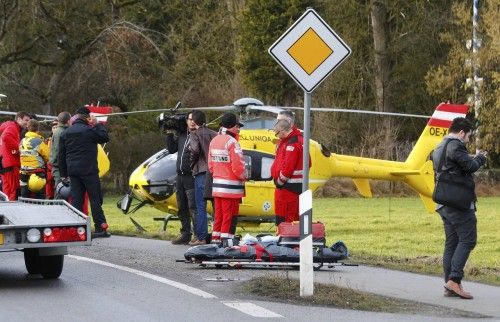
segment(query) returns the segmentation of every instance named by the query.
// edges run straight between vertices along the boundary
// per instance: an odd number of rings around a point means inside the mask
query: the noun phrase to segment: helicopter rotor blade
[[[216,107],[205,107],[187,108],[183,108],[171,109],[173,108],[157,109],[143,110],[124,112],[120,112],[105,114],[100,114],[100,116],[112,116],[129,115],[147,113],[155,113],[168,111],[172,112],[183,111],[204,110],[211,111],[228,111],[233,110],[236,108],[233,106],[220,106]]]
[[[58,118],[56,116],[44,115],[38,114],[34,114],[36,117],[41,119],[48,120],[54,120]],[[5,111],[0,111],[0,115],[10,115],[14,116],[17,115],[17,112]]]
[[[403,117],[423,118],[427,119],[431,117],[431,116],[415,114],[411,114],[391,112],[375,111],[366,110],[352,109],[330,108],[311,108],[311,111],[318,112],[330,112],[353,113],[361,114],[380,115],[392,116]],[[282,107],[283,109],[300,110],[305,110],[301,107]]]

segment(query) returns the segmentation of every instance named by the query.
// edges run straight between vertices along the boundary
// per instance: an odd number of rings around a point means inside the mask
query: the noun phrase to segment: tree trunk
[[[390,87],[390,74],[391,70],[390,57],[388,49],[389,35],[387,5],[386,0],[373,0],[371,4],[371,18],[374,44],[375,66],[375,80],[376,102],[376,107],[378,111],[393,111]],[[386,150],[384,154],[388,159],[391,155],[391,147],[393,143],[392,123],[390,117],[385,117],[383,124],[384,138]]]

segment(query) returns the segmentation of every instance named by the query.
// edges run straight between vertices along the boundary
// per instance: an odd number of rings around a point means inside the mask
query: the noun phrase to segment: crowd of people
[[[239,133],[244,124],[240,122],[235,114],[229,112],[222,115],[218,133],[207,128],[205,114],[198,109],[188,114],[185,127],[167,132],[167,150],[171,153],[178,152],[177,163],[176,197],[178,205],[178,215],[181,222],[180,235],[171,242],[175,244],[201,245],[210,242],[228,246],[233,244],[240,204],[245,194],[245,182],[249,177],[242,150],[239,144]],[[299,196],[302,191],[303,171],[302,155],[303,151],[303,134],[296,128],[293,113],[289,111],[283,111],[278,114],[273,130],[278,140],[275,159],[270,170],[276,187],[275,194],[275,203],[276,225],[285,222],[299,221]],[[214,211],[213,231],[208,239],[207,200],[211,200]]]
[[[109,237],[108,226],[102,207],[103,202],[97,163],[97,145],[110,141],[105,126],[96,122],[95,117],[91,116],[88,108],[84,107],[78,109],[73,117],[69,112],[61,112],[52,124],[52,134],[46,139],[40,131],[40,123],[35,116],[22,111],[17,113],[14,121],[6,121],[0,125],[0,157],[1,189],[10,201],[15,200],[19,197],[41,199],[48,199],[59,198],[66,199],[78,210],[87,213],[87,199],[90,200],[91,212],[95,227],[93,238],[100,237]]]

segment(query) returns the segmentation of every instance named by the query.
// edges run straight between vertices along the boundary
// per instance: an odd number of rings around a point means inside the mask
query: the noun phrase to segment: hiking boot
[[[203,245],[207,244],[205,240],[200,240],[196,239],[189,242],[190,247],[191,246],[194,246]]]
[[[181,235],[176,238],[177,239],[172,240],[172,244],[177,245],[182,245],[180,244],[188,245],[191,239],[191,235],[187,234],[181,234]]]

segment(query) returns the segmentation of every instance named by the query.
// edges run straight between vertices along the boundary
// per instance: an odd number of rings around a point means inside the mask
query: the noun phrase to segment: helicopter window
[[[274,160],[274,158],[263,157],[262,159],[261,168],[261,178],[266,179],[270,179],[271,177],[271,166]]]
[[[145,162],[145,165],[147,168],[144,173],[144,177],[150,185],[163,183],[164,184],[171,184],[175,183],[176,173],[176,167],[177,153],[170,154],[164,149],[154,155]]]
[[[253,150],[244,150],[243,152],[246,158],[251,157],[251,176],[248,180],[259,181],[266,181],[271,180],[271,174],[270,170],[274,159],[273,155]]]

